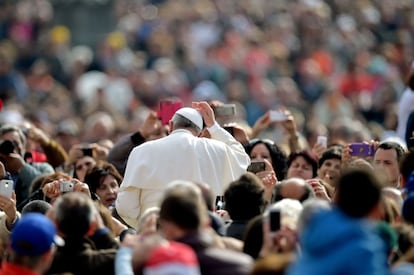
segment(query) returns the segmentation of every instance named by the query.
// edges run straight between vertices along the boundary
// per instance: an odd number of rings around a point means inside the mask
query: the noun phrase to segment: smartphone
[[[213,107],[214,114],[217,116],[232,116],[236,115],[236,108],[235,104],[223,104],[225,105]]]
[[[181,100],[161,100],[159,106],[158,116],[161,121],[163,125],[168,125],[170,120],[171,120],[176,111],[183,107],[183,104]]]
[[[2,179],[4,180],[0,180],[0,194],[8,198],[10,198],[12,197],[12,193],[14,188],[14,184],[13,180],[8,180]]]
[[[279,209],[273,209],[275,210],[270,210],[269,214],[269,218],[270,232],[274,233],[275,232],[279,231],[281,226],[281,213]]]
[[[248,166],[247,171],[255,174],[262,171],[265,171],[265,162],[263,161],[252,161],[250,165]]]
[[[276,122],[285,121],[287,118],[287,116],[284,112],[276,110],[271,110],[270,113],[269,117],[272,122]]]
[[[60,183],[60,189],[61,193],[72,192],[74,187],[74,183],[69,181],[64,181]]]
[[[317,144],[321,144],[323,147],[327,148],[327,137],[325,136],[317,136]]]
[[[349,145],[349,148],[353,151],[349,154],[352,156],[357,156],[362,157],[373,156],[375,153],[374,146],[370,144],[364,143],[353,143]]]

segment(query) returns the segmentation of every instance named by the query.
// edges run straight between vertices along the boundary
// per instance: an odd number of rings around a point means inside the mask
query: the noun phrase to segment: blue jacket
[[[389,274],[387,266],[387,258],[385,245],[381,239],[374,233],[374,227],[368,221],[349,217],[339,210],[335,209],[324,211],[315,215],[301,237],[302,253],[288,271],[289,275],[303,274],[310,275],[335,275],[355,274],[374,275]]]

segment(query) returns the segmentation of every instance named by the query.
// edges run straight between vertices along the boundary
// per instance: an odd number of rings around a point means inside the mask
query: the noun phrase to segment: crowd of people
[[[0,2],[0,242],[1,274],[363,274],[414,274],[414,79],[413,26],[414,0],[361,1],[309,0],[252,1],[246,0],[203,0],[113,1],[117,25],[95,46],[71,45],[71,29],[53,24],[53,5],[47,0]],[[178,104],[172,112],[162,112],[159,106],[166,102]]]

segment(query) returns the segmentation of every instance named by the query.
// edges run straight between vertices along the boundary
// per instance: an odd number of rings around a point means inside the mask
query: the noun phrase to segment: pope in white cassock
[[[241,144],[215,121],[214,112],[207,102],[193,102],[192,108],[186,107],[179,109],[170,121],[170,134],[160,139],[146,142],[134,148],[128,158],[124,179],[121,185],[115,205],[118,214],[132,227],[136,228],[140,216],[148,207],[158,206],[162,197],[164,188],[173,180],[186,180],[207,183],[215,195],[222,195],[228,184],[236,179],[245,172],[251,161]],[[211,138],[204,138],[198,137],[203,128],[203,119]]]

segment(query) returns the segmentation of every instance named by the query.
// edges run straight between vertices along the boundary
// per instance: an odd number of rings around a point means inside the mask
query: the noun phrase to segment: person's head
[[[313,198],[308,200],[303,203],[303,208],[298,220],[298,226],[297,226],[299,234],[304,233],[303,232],[317,213],[331,209],[331,205],[328,201],[317,198]]]
[[[22,216],[20,220],[15,224],[11,233],[9,255],[8,261],[36,272],[42,274],[48,270],[53,260],[55,249],[54,244],[59,245],[63,245],[63,241],[58,237],[56,228],[52,221],[42,214],[38,213],[29,213]]]
[[[290,154],[287,161],[288,169],[287,174],[287,178],[298,177],[306,180],[307,179],[314,178],[317,174],[317,162],[316,158],[312,152],[308,151],[302,151],[298,152],[294,152]]]
[[[52,206],[47,202],[43,200],[33,200],[25,205],[22,209],[21,214],[24,215],[30,213],[35,213],[46,214],[48,211]]]
[[[293,177],[294,178],[289,178],[283,181],[276,184],[275,187],[274,198],[274,202],[277,202],[281,200],[286,198],[295,199],[301,202],[303,202],[306,200],[315,196],[314,192],[312,188],[305,180],[301,178],[297,178]]]
[[[22,130],[17,126],[9,124],[6,124],[0,127],[0,140],[5,141],[3,140],[8,140],[12,142],[14,146],[14,152],[17,153],[23,157],[26,151],[25,152],[26,144],[26,138]]]
[[[339,176],[341,171],[341,167],[342,151],[341,147],[337,146],[332,146],[325,151],[322,155],[318,162],[318,169],[317,173],[319,178],[323,180],[332,185]]]
[[[86,174],[88,170],[92,168],[95,164],[96,166],[96,161],[93,157],[89,156],[83,156],[79,158],[74,162],[74,173],[73,177],[78,179],[83,182]]]
[[[286,177],[287,167],[287,159],[286,155],[280,147],[271,140],[267,139],[254,139],[249,141],[249,142],[245,147],[246,152],[249,156],[251,160],[260,160],[267,159],[271,164],[276,174],[278,180],[282,180]]]
[[[167,187],[165,191],[164,196],[161,202],[160,211],[160,227],[163,234],[167,239],[177,239],[190,233],[198,231],[201,227],[206,225],[209,221],[207,209],[200,190],[194,183],[186,181],[172,181]]]
[[[232,220],[244,221],[248,220],[261,213],[265,204],[264,193],[264,189],[263,185],[258,177],[252,173],[247,172],[238,179],[230,184],[225,191],[224,195],[225,207],[229,214]]]
[[[119,189],[119,186],[122,181],[122,177],[117,170],[113,165],[107,162],[98,162],[97,164],[87,171],[86,176],[85,174],[84,182],[88,184],[90,191],[96,194],[104,206],[108,207],[113,205],[117,197]]]
[[[178,110],[177,111],[172,118],[170,122],[170,127],[171,131],[173,131],[177,129],[185,129],[189,130],[196,136],[198,136],[201,132],[203,128],[203,119],[201,115],[196,109],[188,107],[185,107]]]
[[[372,212],[378,208],[381,197],[381,188],[383,187],[380,180],[376,176],[373,171],[371,171],[364,169],[350,169],[343,172],[343,174],[338,179],[334,201],[338,208],[347,215],[354,218],[365,218],[372,214]]]
[[[140,243],[140,245],[135,247],[132,257],[132,266],[135,274],[141,274],[145,275],[154,274],[163,275],[172,274],[195,275],[200,274],[198,259],[193,249],[187,245],[182,243],[171,241],[167,241],[156,234],[154,235],[146,236]]]
[[[56,201],[54,205],[55,214],[54,219],[59,231],[63,234],[65,238],[73,238],[78,239],[87,236],[90,230],[93,229],[94,214],[98,211],[96,210],[92,200],[84,194],[79,192],[69,192],[64,195],[59,197]]]
[[[386,177],[388,186],[395,187],[399,188],[401,184],[401,176],[399,168],[399,163],[405,153],[403,148],[398,143],[387,141],[389,142],[384,142],[379,145],[376,149],[374,157],[374,167],[376,171],[383,171]]]

